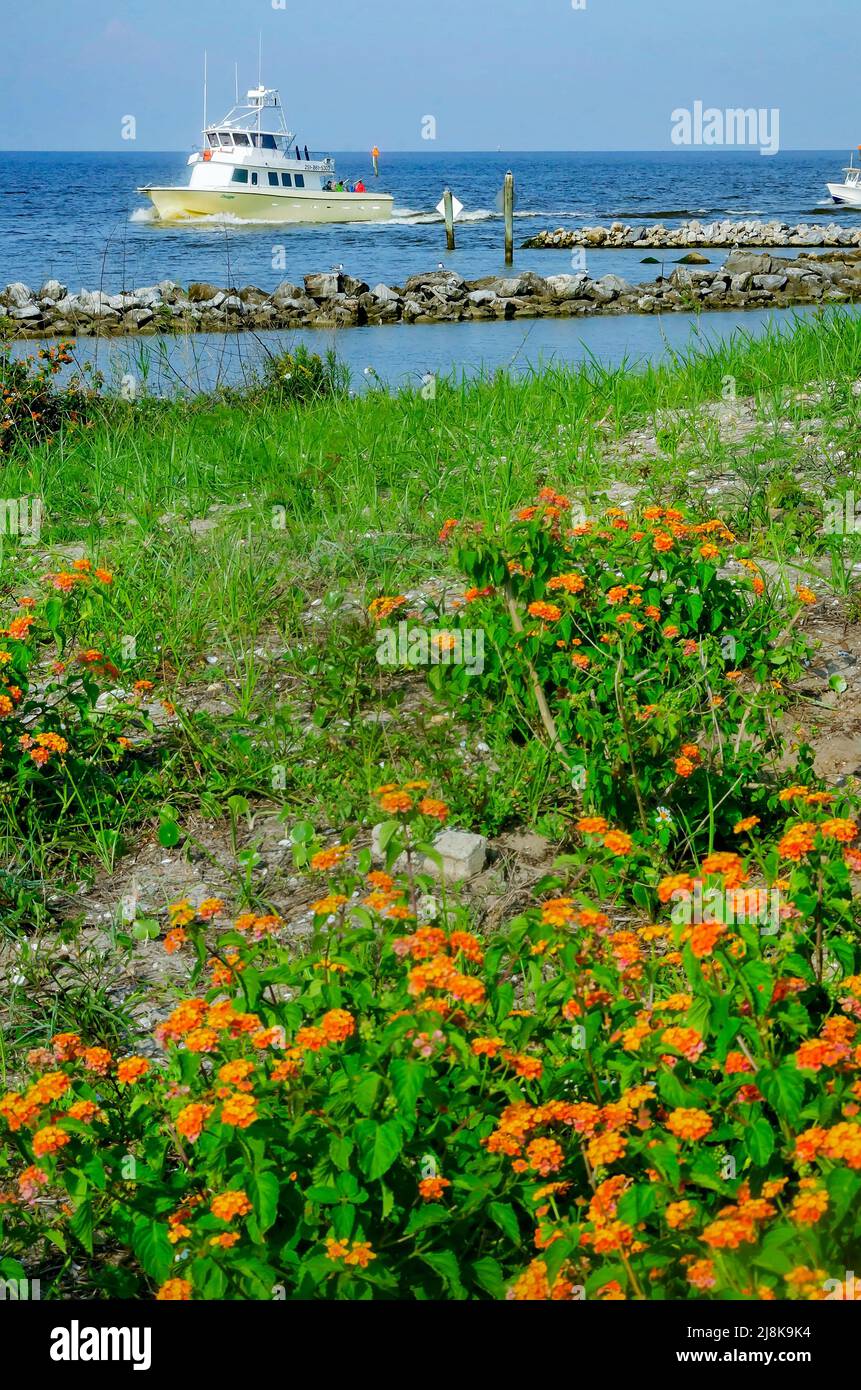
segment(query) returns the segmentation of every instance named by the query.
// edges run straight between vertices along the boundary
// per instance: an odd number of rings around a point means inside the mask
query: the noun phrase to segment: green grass
[[[41,496],[45,510],[42,547],[79,546],[117,572],[108,630],[81,634],[116,654],[133,638],[141,662],[183,711],[181,729],[163,737],[157,762],[121,827],[127,844],[163,803],[220,816],[230,795],[261,798],[324,823],[360,814],[366,792],[385,768],[416,769],[445,781],[457,815],[492,831],[552,814],[562,793],[545,752],[519,745],[504,712],[492,713],[481,730],[434,719],[421,679],[380,673],[362,608],[379,593],[401,593],[432,575],[458,587],[437,534],[448,517],[468,517],[494,524],[549,483],[598,506],[615,480],[640,490],[643,499],[717,510],[706,489],[716,476],[733,476],[720,512],[765,555],[793,558],[801,547],[823,550],[815,505],[795,476],[801,470],[818,498],[854,486],[861,414],[851,383],[861,377],[861,319],[834,310],[756,339],[740,333],[724,345],[640,370],[599,366],[439,385],[436,396],[338,393],[298,406],[268,400],[112,403],[90,428],[4,459],[5,495]],[[63,824],[33,828],[24,858],[31,872],[80,874],[99,859],[99,819],[71,806]],[[756,402],[757,429],[738,443],[721,438],[708,409],[731,391]],[[654,429],[661,450],[657,458],[616,459],[614,446],[634,429]],[[813,466],[803,443],[773,426],[819,416],[822,458]],[[4,573],[12,588],[34,569],[25,546],[6,542]],[[0,820],[0,852],[5,862],[19,852],[14,816]],[[850,596],[854,539],[835,559],[835,576]],[[284,765],[287,785],[273,790],[272,767]],[[482,740],[490,751],[476,760],[464,755]],[[812,390],[823,394],[815,405],[794,398]],[[214,527],[196,535],[189,523],[207,519]],[[390,722],[367,722],[373,711],[392,714]],[[207,688],[219,685],[215,710]]]

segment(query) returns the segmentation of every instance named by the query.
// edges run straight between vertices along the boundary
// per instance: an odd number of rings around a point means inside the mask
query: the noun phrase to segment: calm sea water
[[[74,289],[102,287],[114,291],[170,278],[184,284],[196,279],[266,288],[337,264],[370,282],[398,283],[411,274],[445,263],[472,278],[503,271],[503,225],[498,203],[505,171],[512,168],[517,180],[517,242],[543,227],[585,225],[617,219],[632,223],[660,220],[670,226],[686,219],[778,217],[788,221],[856,220],[860,214],[841,212],[831,204],[824,185],[846,164],[845,152],[784,152],[770,158],[747,152],[681,150],[665,153],[564,153],[394,154],[383,157],[380,187],[395,194],[396,214],[391,224],[277,228],[222,219],[170,227],[152,222],[150,204],[135,191],[140,184],[185,184],[188,174],[185,154],[110,153],[106,154],[5,153],[0,161],[0,284],[20,279],[34,286],[53,275]],[[592,252],[587,266],[591,274],[621,273],[632,279],[653,278],[655,267],[641,266],[641,252]],[[442,220],[434,209],[448,185],[465,206],[455,254],[446,253]],[[517,265],[551,274],[570,269],[570,252],[520,252]],[[369,178],[369,158],[361,154],[337,155],[339,176]]]
[[[396,216],[386,225],[281,228],[222,219],[171,226],[158,225],[136,187],[146,183],[185,183],[188,173],[185,154],[5,154],[0,161],[0,284],[20,279],[36,287],[51,275],[73,288],[128,289],[170,278],[184,284],[197,279],[271,289],[282,278],[300,282],[303,274],[339,265],[370,282],[396,283],[442,262],[471,278],[503,272],[503,227],[499,204],[504,173],[511,167],[518,181],[516,244],[539,228],[622,221],[676,224],[690,218],[780,218],[789,222],[842,220],[851,225],[860,216],[833,207],[824,186],[846,163],[844,152],[785,152],[767,159],[757,153],[676,151],[667,153],[401,154],[383,156],[380,186],[395,194]],[[788,323],[790,314],[728,314],[598,317],[593,319],[391,327],[171,339],[80,340],[78,357],[95,360],[113,381],[130,371],[156,392],[205,389],[218,381],[241,382],[265,354],[302,340],[318,351],[332,346],[351,369],[357,388],[415,383],[427,372],[529,371],[551,361],[577,363],[591,355],[608,364],[651,359],[740,330],[758,334],[768,322]],[[587,270],[595,277],[612,271],[634,281],[653,278],[663,267],[644,264],[641,251],[589,252]],[[447,184],[465,205],[454,253],[446,253],[442,220],[434,208]],[[570,251],[516,251],[516,267],[551,275],[571,269]],[[369,178],[367,155],[338,155],[339,175]],[[15,352],[31,352],[33,344],[18,344]]]

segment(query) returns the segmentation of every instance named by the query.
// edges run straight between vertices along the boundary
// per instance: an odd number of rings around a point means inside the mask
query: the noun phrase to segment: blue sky
[[[685,0],[588,0],[580,11],[565,0],[285,0],[204,0],[5,0],[0,61],[0,149],[178,150],[190,148],[200,138],[202,50],[209,49],[210,116],[222,115],[232,99],[235,59],[244,88],[256,82],[258,30],[263,32],[266,82],[280,87],[299,136],[316,148],[367,149],[375,142],[387,150],[665,149],[670,147],[670,112],[700,100],[708,106],[778,108],[783,149],[847,149],[861,140],[861,113],[852,68],[861,40],[860,0],[722,0],[709,6]],[[135,116],[136,142],[121,139],[122,118]],[[422,140],[422,120],[431,115],[436,121],[436,142]]]

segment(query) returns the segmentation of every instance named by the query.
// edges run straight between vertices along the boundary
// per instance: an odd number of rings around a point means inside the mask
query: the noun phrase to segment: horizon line
[[[553,147],[542,149],[535,147],[426,149],[422,147],[384,150],[384,155],[423,154],[431,156],[457,154],[516,154],[520,155],[583,154],[694,154],[710,157],[720,154],[745,155],[756,155],[760,153],[759,146],[704,146],[693,145],[681,147],[618,147],[599,149],[575,149],[564,147]],[[171,149],[132,149],[121,146],[113,148],[43,149],[0,146],[0,154],[107,154],[122,153],[130,155],[160,154],[183,155],[190,153],[190,147]],[[788,147],[779,149],[776,158],[783,154],[832,154],[843,150],[845,146],[824,146],[820,147]],[[331,147],[336,153],[369,156],[368,150]],[[861,146],[851,146],[853,151]]]

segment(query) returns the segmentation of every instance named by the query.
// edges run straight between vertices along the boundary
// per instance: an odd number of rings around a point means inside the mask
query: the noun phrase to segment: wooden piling
[[[450,253],[456,249],[455,241],[454,222],[453,196],[450,190],[446,189],[443,196],[447,246],[447,249]]]
[[[508,267],[514,263],[514,224],[515,180],[512,172],[508,171],[505,176],[503,201],[504,205],[505,235],[505,263]]]

